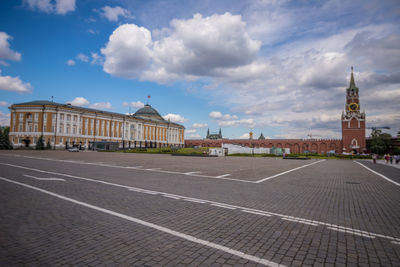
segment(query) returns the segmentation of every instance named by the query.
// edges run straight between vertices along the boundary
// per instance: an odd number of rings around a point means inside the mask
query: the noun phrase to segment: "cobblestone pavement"
[[[279,264],[291,266],[324,265],[349,266],[400,266],[400,188],[353,161],[341,160],[329,160],[301,168],[260,183],[244,183],[239,181],[218,179],[113,167],[110,165],[129,166],[136,164],[137,158],[125,154],[107,153],[104,160],[109,166],[82,164],[71,162],[18,157],[11,156],[19,153],[0,154],[0,177],[5,178],[0,180],[0,265],[126,265],[149,266],[270,265]],[[179,162],[188,163],[191,168],[206,170],[205,162],[196,158],[163,157],[140,159],[149,168],[166,165],[170,162],[180,171]],[[268,170],[255,170],[262,178],[310,163],[294,163],[278,159],[264,159],[264,165],[254,161],[253,167],[265,165],[275,167]],[[360,161],[366,166],[390,179],[400,178],[400,169]],[[33,156],[65,160],[75,156],[67,153],[57,152],[35,154],[31,152]],[[97,162],[104,153],[77,153],[80,161]],[[242,163],[235,158],[226,158],[221,167],[223,172],[231,165],[249,163],[246,157]],[[252,174],[246,177],[231,171],[232,175],[241,179],[254,180]],[[211,166],[216,169],[214,161]]]

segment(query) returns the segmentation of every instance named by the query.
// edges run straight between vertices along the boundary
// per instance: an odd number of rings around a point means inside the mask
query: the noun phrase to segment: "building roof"
[[[148,104],[138,110],[135,114],[131,115],[127,115],[119,113],[112,112],[95,109],[77,106],[74,106],[70,104],[66,104],[58,103],[46,100],[37,100],[21,103],[14,104],[10,107],[17,106],[41,106],[46,105],[62,107],[71,108],[76,108],[82,110],[98,113],[112,115],[116,116],[128,117],[145,120],[151,121],[157,123],[167,123],[171,125],[180,126],[178,127],[183,127],[182,125],[175,123],[167,121],[158,113],[158,111],[153,108]]]
[[[147,104],[142,108],[138,109],[134,115],[135,116],[155,117],[156,118],[162,119],[161,115],[159,114],[157,110],[153,108],[148,104]]]

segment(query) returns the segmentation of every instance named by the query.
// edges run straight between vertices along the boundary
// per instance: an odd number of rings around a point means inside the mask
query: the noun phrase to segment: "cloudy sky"
[[[204,138],[206,131],[217,132],[220,127],[225,138],[245,138],[251,130],[257,138],[261,132],[268,138],[306,138],[308,134],[326,138],[341,138],[340,119],[350,78],[350,67],[354,66],[356,85],[360,88],[361,108],[367,113],[367,126],[390,126],[392,135],[400,128],[400,6],[399,1],[373,0],[296,1],[274,0],[233,1],[203,0],[136,1],[122,0],[103,1],[92,0],[4,0],[0,2],[0,125],[9,124],[9,104],[34,100],[50,100],[54,96],[54,101],[122,113],[134,112],[148,102],[163,116],[186,126],[186,138]]]

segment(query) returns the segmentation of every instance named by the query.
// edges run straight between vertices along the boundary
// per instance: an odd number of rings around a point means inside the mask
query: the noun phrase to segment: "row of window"
[[[180,129],[171,129],[168,131],[164,128],[157,128],[153,126],[148,126],[143,128],[141,124],[137,125],[126,122],[125,129],[125,136],[131,140],[142,139],[142,129],[144,129],[144,140],[169,140],[173,142],[177,142],[182,139]],[[59,118],[60,118],[58,130],[58,134],[65,134],[94,135],[94,118],[83,118],[77,115],[59,113]],[[121,138],[122,122],[97,119],[96,122],[96,136],[108,136]],[[25,132],[36,132],[40,131],[37,123],[39,118],[39,113],[25,113],[26,117]],[[43,120],[47,122],[48,115],[52,116],[52,120],[51,132],[55,132],[56,113],[51,114],[45,113],[43,115]],[[18,113],[20,119],[18,125],[18,131],[23,133],[23,119],[24,113]],[[12,114],[13,127],[13,131],[17,131],[17,126],[15,122],[16,115]],[[44,123],[42,131],[44,132],[48,132],[47,125]],[[67,122],[72,120],[72,124]],[[78,124],[73,123],[79,121]]]

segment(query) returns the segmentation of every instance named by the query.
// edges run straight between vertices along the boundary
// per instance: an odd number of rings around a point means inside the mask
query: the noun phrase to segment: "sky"
[[[341,138],[340,118],[345,104],[345,89],[349,86],[351,66],[354,66],[354,78],[360,94],[361,109],[366,111],[367,127],[388,126],[392,128],[384,131],[395,135],[400,128],[400,7],[399,1],[379,0],[330,1],[242,0],[135,1],[131,0],[1,0],[0,5],[0,125],[9,125],[9,109],[11,104],[37,100],[52,100],[58,102],[121,113],[133,113],[147,103],[158,110],[163,117],[184,125],[186,139],[204,138],[208,128],[212,134],[221,128],[224,138],[248,138],[250,130],[256,138],[262,133],[267,138]]]

